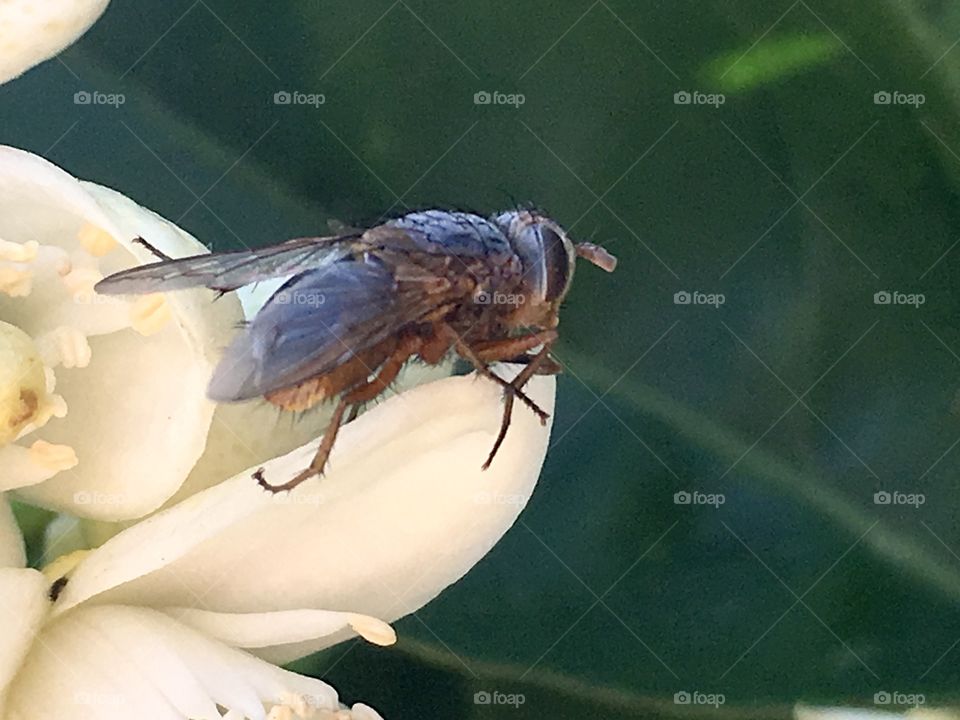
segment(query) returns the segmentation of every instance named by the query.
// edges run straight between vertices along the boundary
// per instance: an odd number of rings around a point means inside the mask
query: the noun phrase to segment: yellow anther
[[[163,328],[172,315],[165,297],[161,294],[150,294],[141,297],[134,301],[131,310],[131,324],[134,330],[142,335],[147,336],[157,333]]]
[[[349,617],[348,622],[352,629],[369,642],[376,645],[387,646],[394,644],[397,639],[394,629],[388,624],[376,618],[365,615],[351,613]]]
[[[34,464],[44,469],[55,473],[75,467],[79,463],[75,450],[70,446],[49,443],[38,439],[29,447],[30,459]]]
[[[78,239],[82,247],[93,256],[97,257],[101,257],[112,251],[118,244],[116,240],[107,232],[101,228],[95,225],[87,223],[78,231]]]
[[[30,269],[10,266],[0,266],[0,292],[12,297],[21,297],[28,296],[32,289],[32,282],[33,274]]]
[[[82,368],[88,366],[92,355],[92,351],[86,336],[81,330],[70,326],[60,326],[42,336],[37,338],[36,343],[45,364],[52,367],[61,366],[68,368]]]
[[[103,275],[95,269],[91,268],[74,268],[61,277],[63,282],[67,290],[76,302],[87,304],[91,304],[94,293],[94,285],[102,279]]]
[[[18,243],[7,241],[0,239],[0,260],[19,263],[27,263],[35,260],[39,249],[39,243],[35,241],[29,241],[25,243]]]

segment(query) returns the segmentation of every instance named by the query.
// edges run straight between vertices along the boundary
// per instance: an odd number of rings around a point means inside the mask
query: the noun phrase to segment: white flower
[[[34,570],[0,570],[0,591],[15,628],[0,640],[0,696],[7,702],[5,718],[130,717],[217,718],[216,705],[229,709],[231,718],[292,717],[318,707],[329,713],[337,707],[336,691],[320,682],[277,669],[269,662],[286,662],[356,634],[383,645],[395,639],[387,622],[418,609],[472,567],[512,525],[533,490],[546,452],[549,430],[519,403],[501,451],[487,471],[479,470],[499,428],[502,406],[500,387],[470,375],[436,381],[390,398],[343,428],[324,477],[308,481],[289,494],[272,495],[259,489],[251,477],[255,467],[128,528],[79,560],[55,603],[45,599],[50,580],[67,568],[49,569],[46,580]],[[315,442],[263,465],[265,477],[274,483],[294,474],[310,460]],[[527,387],[530,396],[551,413],[556,380],[537,376]],[[353,707],[353,718],[378,717],[363,705]]]
[[[16,77],[35,65],[55,55],[78,39],[100,16],[106,8],[109,0],[46,0],[39,2],[32,0],[0,0],[0,83]]]
[[[0,147],[0,384],[0,468],[0,491],[15,489],[28,501],[81,516],[113,520],[142,516],[160,506],[179,488],[204,451],[215,405],[205,399],[205,388],[220,351],[243,316],[235,296],[212,302],[213,293],[204,290],[127,299],[101,297],[93,293],[93,285],[106,274],[126,266],[155,259],[148,250],[132,241],[141,235],[162,251],[177,256],[207,251],[199,242],[168,222],[113,191],[79,181],[43,159],[13,148]]]
[[[247,467],[298,447],[323,431],[329,411],[312,412],[296,423],[279,421],[276,408],[261,401],[216,406],[205,398],[206,386],[221,352],[244,317],[240,302],[253,314],[271,289],[268,283],[217,299],[214,292],[202,289],[128,298],[107,297],[95,294],[92,286],[109,272],[158,259],[134,238],[143,237],[162,253],[178,257],[207,252],[207,248],[179,228],[112,190],[76,179],[45,160],[18,149],[0,146],[0,468],[0,491],[13,490],[24,500],[82,517],[111,521],[140,517],[166,504],[219,482]],[[407,371],[397,385],[402,387],[449,374],[449,365]]]

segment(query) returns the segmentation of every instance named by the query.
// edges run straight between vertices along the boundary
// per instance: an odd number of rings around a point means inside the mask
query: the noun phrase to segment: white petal
[[[170,256],[206,253],[204,246],[178,228],[112,190],[80,182],[47,161],[15,148],[0,147],[0,265],[21,265],[34,275],[29,294],[0,294],[0,316],[32,336],[55,371],[57,393],[66,400],[67,416],[52,420],[29,436],[76,453],[77,467],[54,471],[53,476],[25,472],[20,484],[39,483],[17,492],[28,501],[85,517],[113,520],[137,517],[156,509],[178,489],[203,451],[215,405],[205,399],[205,389],[219,353],[242,316],[238,300],[230,296],[212,303],[213,293],[202,289],[132,300],[92,295],[91,287],[98,277],[131,265],[155,259],[147,249],[131,241],[141,235]],[[33,262],[16,262],[20,246],[37,257]]]
[[[193,607],[222,612],[261,612],[305,608],[348,610],[391,621],[419,608],[468,571],[512,525],[532,492],[545,455],[550,430],[518,402],[509,433],[489,471],[480,470],[499,428],[502,411],[501,389],[493,383],[471,376],[449,378],[412,389],[375,407],[341,430],[327,475],[288,494],[271,495],[258,488],[247,471],[117,535],[80,563],[56,607],[59,612],[100,593],[102,601]],[[313,451],[314,444],[264,465],[267,480],[285,481],[306,465]],[[556,381],[551,377],[535,377],[526,389],[547,412],[552,412]],[[265,656],[289,659],[330,641],[301,644]]]
[[[302,609],[260,613],[221,613],[189,608],[164,608],[164,612],[178,621],[210,637],[216,638],[233,647],[244,648],[261,648],[273,645],[295,643],[332,636],[338,633],[355,631],[370,642],[379,645],[392,645],[396,640],[396,634],[389,625],[375,618],[353,613]]]
[[[46,579],[38,571],[30,569],[0,568],[0,621],[4,629],[0,639],[0,717],[5,717],[4,708],[8,686],[27,654],[50,607],[46,594],[48,588]]]
[[[218,404],[208,433],[206,449],[177,493],[167,502],[168,507],[201,490],[212,486],[252,466],[257,466],[277,456],[288,453],[322,435],[329,421],[333,408],[328,404],[303,413],[284,412],[262,399],[242,403]],[[388,397],[398,390],[404,390],[449,376],[452,370],[452,363],[443,363],[436,366],[412,364],[405,368],[384,397]]]
[[[93,717],[103,720],[136,718],[220,720],[217,705],[234,712],[235,717],[265,718],[270,707],[288,702],[294,696],[309,706],[330,710],[338,708],[336,691],[324,683],[283,670],[196,633],[159,612],[148,609],[106,605],[79,609],[44,627],[9,688],[7,718],[29,720]]]
[[[31,67],[55,55],[78,39],[100,16],[106,8],[109,0],[45,0],[41,3],[30,0],[4,0],[0,5],[0,83],[16,77]]]
[[[25,547],[21,531],[5,494],[0,493],[0,568],[22,568],[26,561]]]

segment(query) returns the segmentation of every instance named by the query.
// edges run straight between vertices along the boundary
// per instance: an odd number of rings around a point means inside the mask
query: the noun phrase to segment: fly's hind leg
[[[347,411],[373,399],[383,392],[396,378],[408,358],[418,350],[421,338],[412,336],[403,340],[394,352],[381,366],[373,378],[353,388],[342,395],[336,407],[316,453],[309,466],[287,482],[277,485],[269,483],[263,476],[262,469],[254,473],[253,477],[262,488],[274,493],[291,490],[313,476],[322,474]]]

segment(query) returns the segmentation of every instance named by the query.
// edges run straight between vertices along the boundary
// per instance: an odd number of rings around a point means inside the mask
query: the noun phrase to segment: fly
[[[381,395],[411,357],[435,366],[453,351],[503,388],[505,400],[500,430],[483,468],[489,467],[507,434],[515,400],[519,399],[545,423],[548,416],[522,389],[534,374],[558,374],[562,368],[549,354],[558,337],[559,308],[570,287],[578,256],[611,273],[617,258],[591,243],[574,244],[557,222],[533,210],[508,210],[489,219],[470,213],[435,210],[413,212],[363,231],[350,231],[334,236],[301,238],[265,248],[170,259],[119,272],[100,281],[95,288],[101,294],[142,294],[204,286],[224,293],[257,281],[289,276],[227,349],[215,369],[207,394],[214,401],[231,402],[261,397],[285,410],[302,411],[328,399],[337,398],[337,405],[311,465],[284,484],[270,484],[259,470],[254,477],[263,488],[275,492],[290,490],[323,470],[347,412]],[[512,381],[503,380],[489,368],[493,362],[512,362],[526,365]]]

